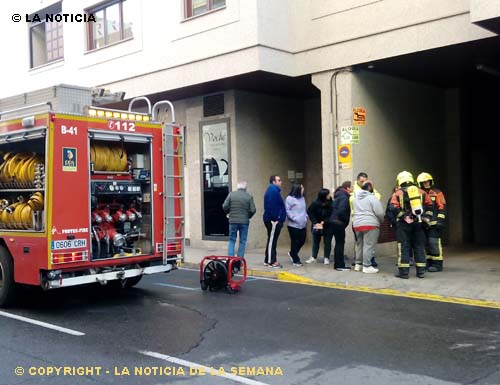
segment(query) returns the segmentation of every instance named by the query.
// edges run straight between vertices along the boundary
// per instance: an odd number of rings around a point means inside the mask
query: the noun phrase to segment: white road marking
[[[195,288],[183,286],[171,284],[159,283],[153,283],[156,285],[162,286],[175,288],[187,290],[194,291],[201,291],[201,288]]]
[[[139,353],[144,355],[183,366],[195,369],[203,369],[207,373],[212,373],[217,376],[229,379],[243,384],[252,385],[268,385],[268,384],[258,381],[246,378],[241,376],[235,375],[228,373],[223,373],[219,374],[217,369],[213,369],[209,367],[192,362],[170,356],[154,352],[148,351],[139,351]]]
[[[2,311],[0,311],[0,315],[5,317],[14,319],[50,329],[64,333],[77,336],[83,336],[86,334],[81,332],[69,329],[55,325],[44,322],[13,314]]]

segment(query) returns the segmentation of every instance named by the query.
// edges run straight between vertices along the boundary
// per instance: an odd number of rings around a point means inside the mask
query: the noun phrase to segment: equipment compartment
[[[0,229],[12,231],[43,231],[45,220],[44,210],[45,204],[45,150],[46,146],[45,129],[24,129],[0,134]]]
[[[91,207],[90,218],[91,226],[92,260],[135,256],[153,253],[152,232],[151,171],[151,145],[147,137],[140,137],[144,141],[131,143],[122,138],[118,141],[111,141],[90,139]]]

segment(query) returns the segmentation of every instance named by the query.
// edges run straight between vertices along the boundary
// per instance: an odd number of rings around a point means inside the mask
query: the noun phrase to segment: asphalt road
[[[500,384],[500,314],[498,310],[300,285],[253,278],[245,283],[241,292],[233,295],[222,292],[201,292],[196,271],[178,270],[169,274],[146,277],[134,289],[119,291],[97,286],[59,290],[46,293],[31,290],[24,293],[20,305],[0,313],[0,385],[27,384],[112,384],[135,385],[142,384],[320,384],[345,385],[359,384],[376,385],[414,384],[421,385],[476,384]],[[10,313],[50,324],[42,326],[6,317]],[[70,329],[59,331],[46,328],[52,325]]]

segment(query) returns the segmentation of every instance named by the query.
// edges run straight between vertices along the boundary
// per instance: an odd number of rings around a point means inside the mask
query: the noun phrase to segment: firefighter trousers
[[[426,245],[425,247],[427,263],[427,268],[433,266],[440,270],[442,269],[443,265],[443,256],[441,240],[441,229],[437,226],[432,226],[425,230],[426,240]]]
[[[396,236],[398,244],[398,261],[399,275],[406,278],[409,274],[410,263],[409,262],[412,250],[418,277],[423,277],[426,268],[425,249],[426,237],[421,223],[415,222],[408,224],[404,220],[400,220],[397,225]]]

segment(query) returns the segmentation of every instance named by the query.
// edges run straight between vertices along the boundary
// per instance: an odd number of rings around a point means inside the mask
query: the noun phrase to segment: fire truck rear
[[[50,102],[3,111],[0,123],[0,306],[6,306],[14,300],[19,284],[36,285],[48,289],[94,283],[104,284],[113,281],[125,288],[137,284],[143,275],[171,271],[182,257],[184,240],[183,177],[183,126],[159,123],[154,113],[161,106],[168,106],[174,116],[172,103],[166,101],[157,103],[152,107],[147,98],[137,98],[148,102],[147,113],[132,112],[133,103],[138,100],[132,100],[127,111],[88,106],[79,113],[54,111]],[[47,110],[36,115],[26,114],[29,110]]]

